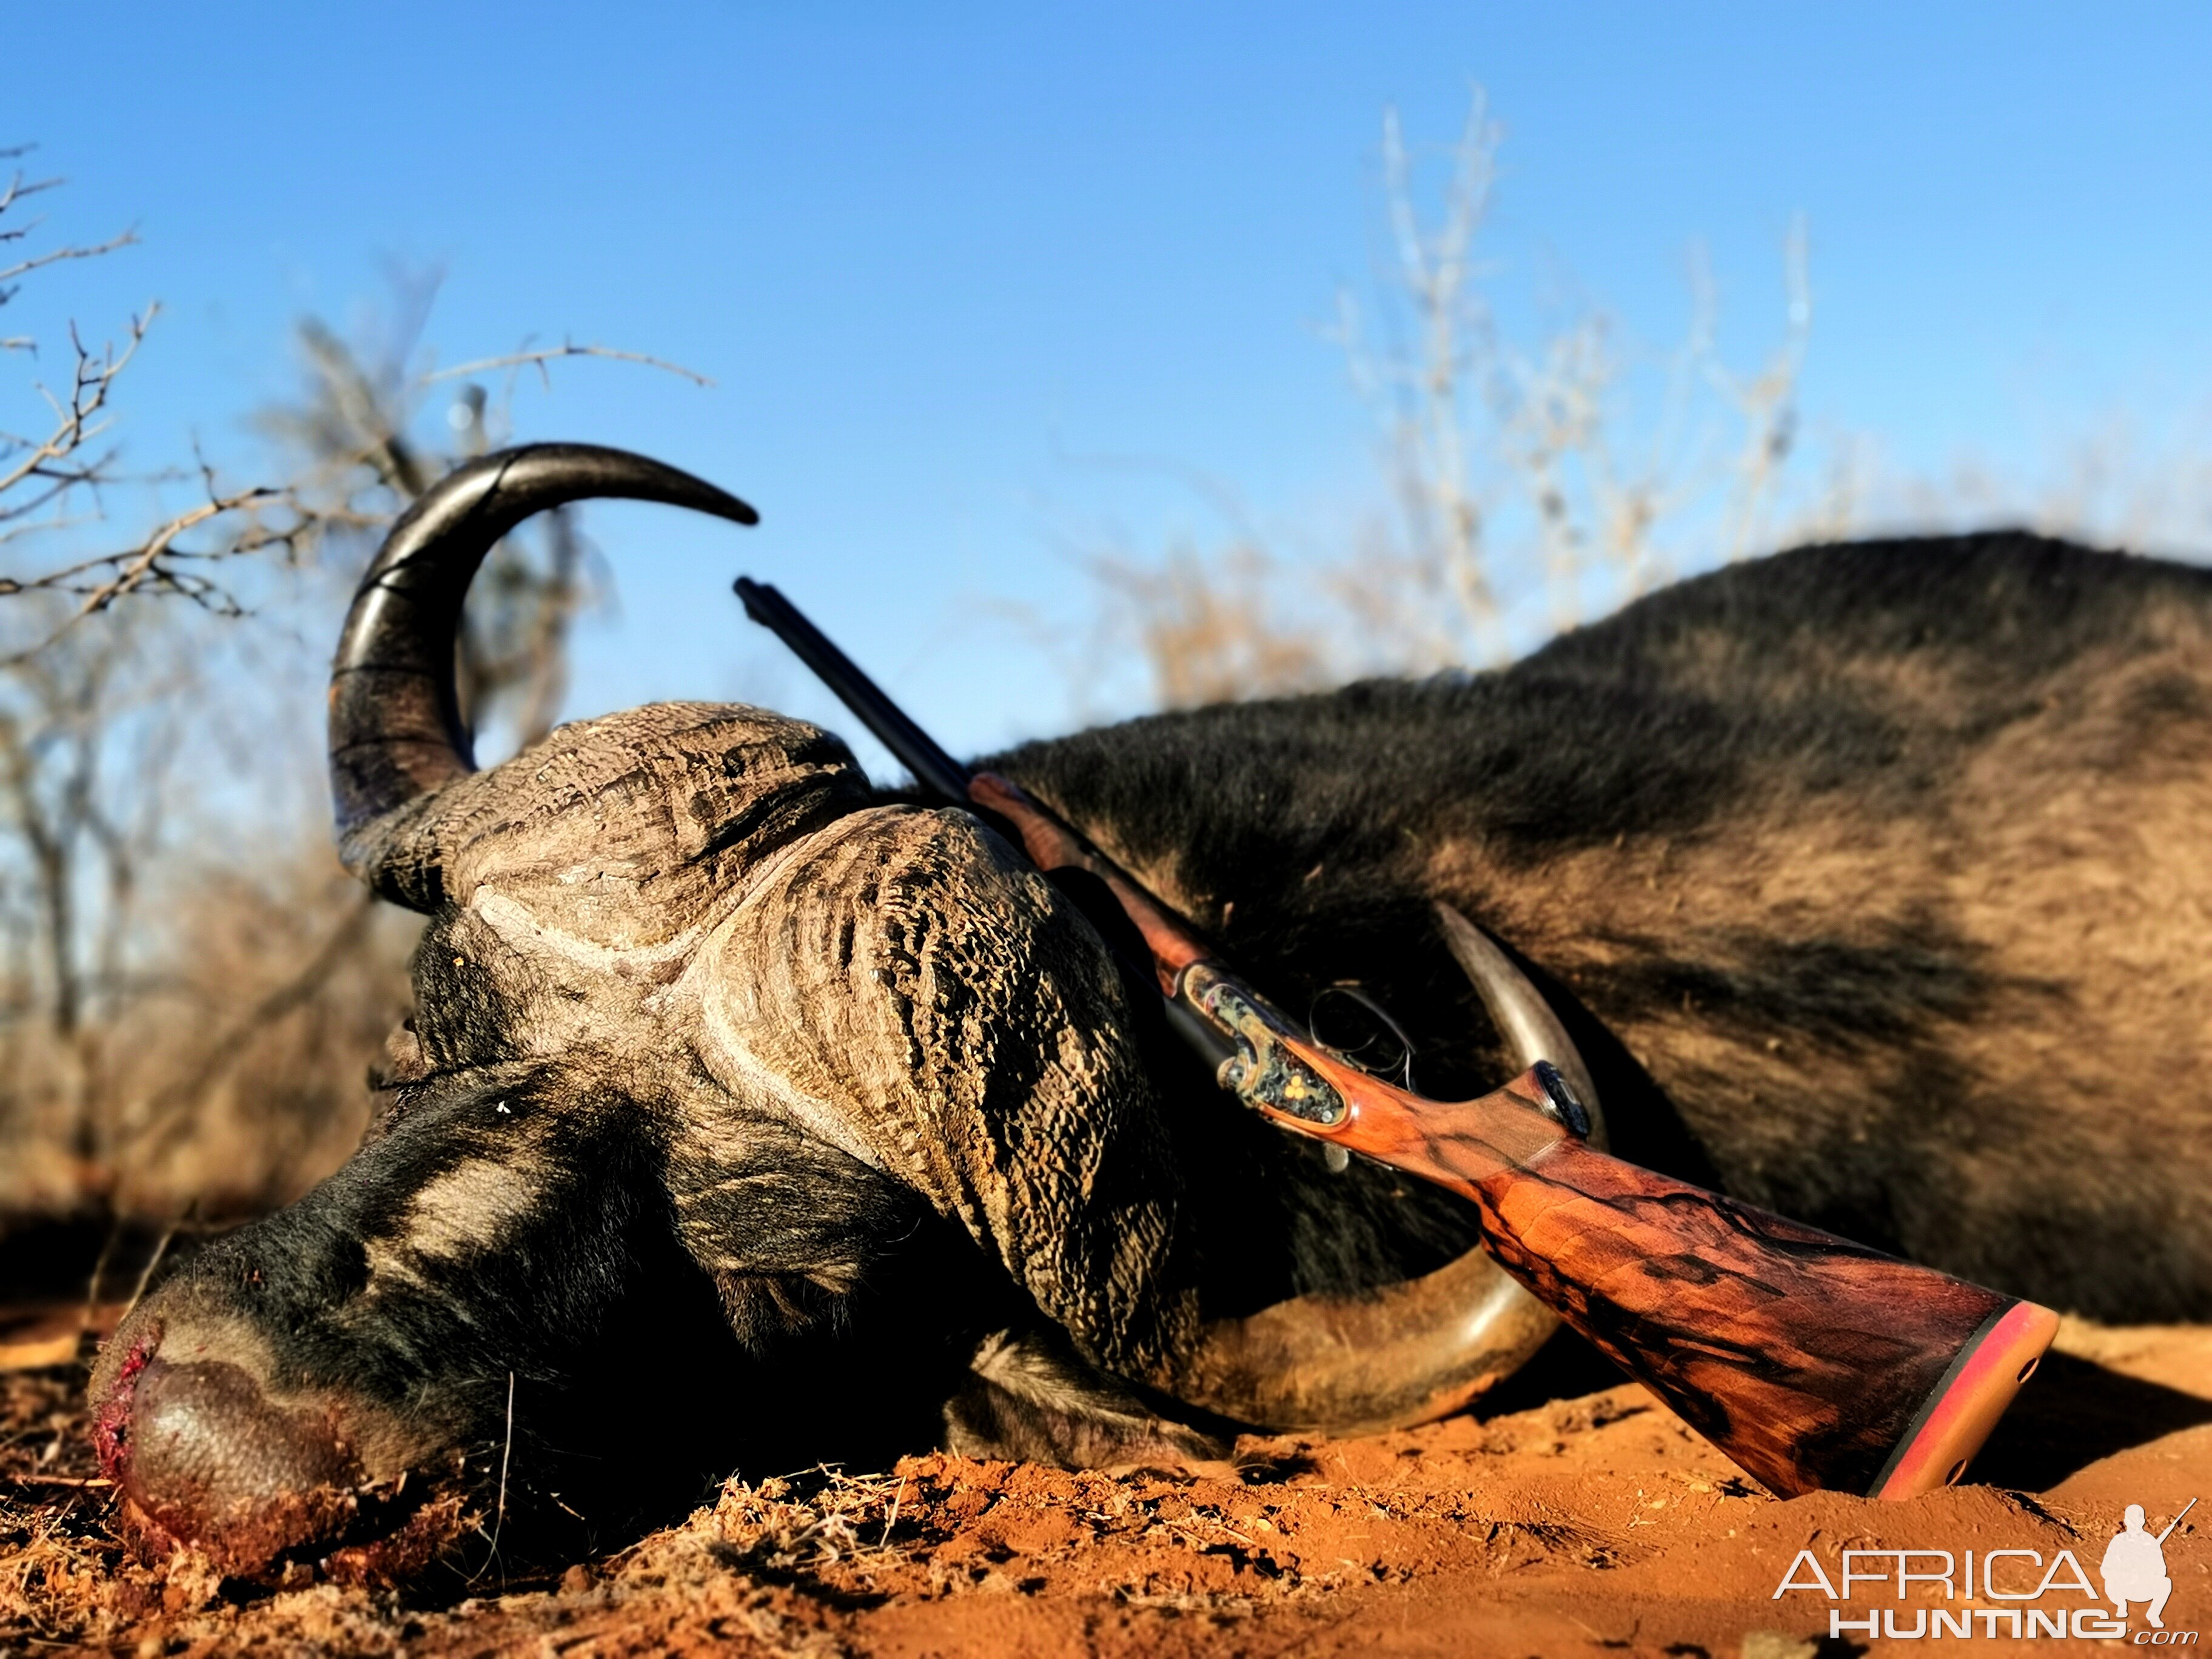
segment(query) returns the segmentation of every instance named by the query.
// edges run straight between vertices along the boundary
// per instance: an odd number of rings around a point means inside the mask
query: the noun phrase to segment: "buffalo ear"
[[[1088,1362],[1127,1376],[1152,1375],[1196,1329],[1195,1274],[1170,1139],[1133,1041],[1127,994],[1100,939],[1074,906],[967,812],[877,806],[821,830],[749,894],[688,979],[696,990],[702,1060],[735,1099],[753,1097],[917,1194],[996,1260]]]

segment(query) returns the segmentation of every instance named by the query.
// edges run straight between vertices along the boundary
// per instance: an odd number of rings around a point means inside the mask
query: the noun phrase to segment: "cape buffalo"
[[[674,470],[615,451],[544,445],[487,458],[447,477],[400,521],[355,599],[331,684],[331,763],[343,858],[378,893],[428,917],[370,1135],[350,1163],[298,1203],[203,1250],[149,1296],[110,1342],[94,1382],[98,1447],[148,1545],[190,1538],[240,1574],[401,1574],[449,1547],[472,1518],[619,1529],[716,1473],[926,1444],[1091,1466],[1204,1462],[1237,1427],[1358,1429],[1451,1411],[1526,1358],[1550,1322],[1479,1254],[1460,1201],[1358,1160],[1346,1169],[1247,1118],[1162,1036],[1157,999],[1116,969],[1110,906],[1037,875],[985,821],[873,789],[836,737],[757,708],[665,704],[567,726],[504,765],[476,772],[453,687],[454,627],[477,562],[529,514],[588,495],[638,496],[751,522],[744,504]],[[1806,548],[1681,583],[1504,669],[1160,716],[1022,748],[993,760],[1206,930],[1274,999],[1328,1026],[1389,1011],[1425,1094],[1464,1098],[1520,1068],[1531,1042],[1579,1048],[1619,1154],[1996,1287],[2108,1320],[2201,1318],[2212,1305],[2212,1112],[2204,1097],[2212,1002],[2212,575],[2015,533]],[[1485,930],[1438,925],[1439,901]]]

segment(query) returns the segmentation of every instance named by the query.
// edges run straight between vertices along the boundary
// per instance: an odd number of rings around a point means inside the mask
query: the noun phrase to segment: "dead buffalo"
[[[148,1545],[190,1538],[239,1573],[404,1573],[478,1531],[583,1525],[604,1540],[720,1474],[927,1444],[1098,1467],[1212,1459],[1237,1426],[1356,1429],[1450,1411],[1522,1362],[1550,1322],[1479,1255],[1460,1202],[1364,1162],[1346,1169],[1245,1117],[1162,1036],[1157,998],[1124,982],[1104,942],[1118,916],[1037,874],[984,822],[873,790],[835,736],[756,708],[667,704],[568,726],[505,765],[475,772],[452,686],[456,617],[483,554],[530,513],[589,495],[639,496],[750,521],[744,504],[681,473],[616,451],[545,446],[488,458],[446,479],[398,525],[354,601],[332,684],[331,763],[344,860],[374,890],[428,917],[371,1133],[352,1162],[297,1204],[203,1250],[150,1296],[108,1345],[93,1385],[99,1449]],[[2015,533],[1808,548],[1682,583],[1503,670],[1164,716],[1019,749],[994,761],[1215,936],[1256,982],[1324,1026],[1389,1011],[1424,1093],[1454,1099],[1494,1086],[1555,1015],[1582,1053],[1620,1154],[1993,1286],[2109,1320],[2200,1318],[2211,1308],[2212,1047],[2212,576]],[[1446,937],[1442,900],[1504,946]]]

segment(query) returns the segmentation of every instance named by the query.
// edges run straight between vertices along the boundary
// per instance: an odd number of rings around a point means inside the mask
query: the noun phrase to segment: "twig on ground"
[[[37,1486],[82,1489],[104,1489],[112,1487],[115,1483],[109,1479],[96,1477],[70,1477],[52,1475],[0,1474],[0,1483],[24,1486]]]
[[[510,1370],[505,1416],[505,1429],[499,1488],[495,1507],[494,1543],[495,1547],[499,1531],[503,1523],[504,1504],[511,1455],[515,1382],[515,1374]]]
[[[896,1526],[907,1482],[906,1475],[902,1474],[897,1490],[894,1495],[878,1544],[878,1549],[887,1548],[891,1533]]]
[[[498,1558],[499,1540],[503,1528],[504,1507],[512,1447],[515,1384],[515,1372],[509,1370],[506,1411],[506,1424],[494,1525],[489,1538],[489,1550],[483,1564],[468,1582],[472,1584],[488,1572]]]
[[[155,1249],[136,1282],[132,1294],[121,1317],[126,1320],[142,1299],[155,1273],[161,1262],[177,1232],[183,1218],[179,1218],[169,1222],[158,1240]]]
[[[104,1273],[119,1240],[122,1228],[121,1220],[118,1218],[111,1224],[107,1237],[96,1259],[89,1278],[86,1301],[82,1316],[79,1334],[90,1328],[94,1321]]]

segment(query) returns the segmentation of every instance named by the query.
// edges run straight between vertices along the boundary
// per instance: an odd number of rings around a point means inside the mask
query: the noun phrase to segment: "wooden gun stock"
[[[1612,1158],[1585,1145],[1583,1109],[1555,1072],[1542,1065],[1480,1100],[1439,1103],[1392,1085],[1320,1048],[1211,957],[1204,940],[1090,844],[1006,779],[979,773],[969,783],[971,799],[1015,825],[1040,868],[1084,867],[1103,880],[1147,941],[1164,994],[1227,1040],[1220,1081],[1280,1126],[1426,1178],[1477,1205],[1486,1248],[1504,1269],[1754,1477],[1783,1497],[1825,1487],[1899,1499],[1957,1480],[2056,1334],[2056,1314]]]
[[[1480,1100],[1447,1104],[1413,1097],[1287,1036],[1279,1037],[1293,1063],[1312,1071],[1343,1104],[1330,1123],[1252,1101],[1280,1123],[1437,1182],[1478,1206],[1486,1249],[1507,1272],[1747,1471],[1783,1497],[1823,1487],[1899,1499],[1957,1480],[2051,1343],[2058,1322],[2052,1311],[1948,1277],[1601,1153],[1562,1124],[1561,1079],[1543,1065]],[[1201,1000],[1220,994],[1203,966],[1191,970]]]
[[[1014,828],[1039,869],[1084,869],[1103,880],[1144,939],[1174,1026],[1216,1066],[1221,1085],[1281,1127],[1406,1170],[1460,1194],[1477,1206],[1486,1248],[1505,1270],[1753,1476],[1783,1497],[1825,1487],[1899,1499],[1956,1480],[2056,1335],[2056,1314],[1608,1157],[1583,1143],[1588,1115],[1552,1066],[1540,1064],[1497,1092],[1468,1103],[1437,1103],[1389,1085],[1321,1047],[1214,958],[1209,943],[1075,831],[1006,778],[969,772],[942,750],[775,589],[740,578],[736,587],[751,617],[781,636],[927,788],[992,812]]]

